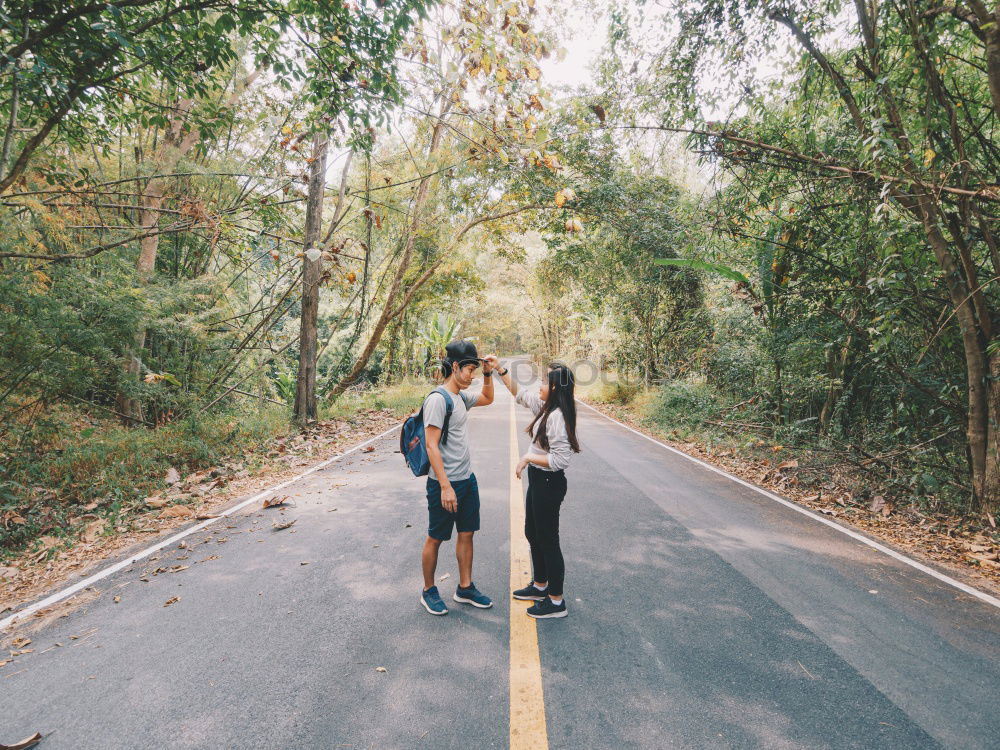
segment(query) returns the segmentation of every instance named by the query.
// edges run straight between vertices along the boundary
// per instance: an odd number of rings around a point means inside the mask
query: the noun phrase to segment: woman
[[[525,533],[531,548],[533,579],[526,587],[512,592],[515,599],[536,601],[526,612],[533,618],[561,618],[569,614],[563,597],[564,563],[559,541],[559,512],[568,488],[564,471],[569,464],[573,453],[581,452],[575,434],[576,416],[574,395],[575,381],[572,373],[564,364],[552,363],[537,393],[524,390],[520,391],[507,370],[499,370],[502,379],[519,404],[531,410],[535,417],[526,430],[532,439],[531,446],[515,468],[519,480],[524,469],[528,468]]]

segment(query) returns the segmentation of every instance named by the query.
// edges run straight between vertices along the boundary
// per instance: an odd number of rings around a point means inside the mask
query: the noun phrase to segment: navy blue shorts
[[[441,503],[441,484],[429,475],[426,486],[429,516],[428,535],[432,538],[443,541],[450,540],[454,526],[460,532],[471,532],[478,531],[480,527],[480,501],[477,481],[475,475],[471,474],[468,479],[450,482],[457,498],[457,513],[451,513],[445,510]]]

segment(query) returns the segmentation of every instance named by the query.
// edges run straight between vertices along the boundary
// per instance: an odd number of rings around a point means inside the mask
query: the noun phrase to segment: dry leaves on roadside
[[[166,607],[172,605],[180,600],[180,596],[174,596],[169,599],[165,602],[163,606]]]
[[[285,521],[276,521],[272,523],[272,529],[276,531],[286,529],[290,527],[295,524],[297,519],[292,519]]]
[[[290,498],[286,495],[281,497],[275,496],[264,500],[262,506],[264,508],[278,507],[287,503]]]
[[[158,495],[155,496],[147,497],[144,502],[148,507],[156,509],[164,507],[171,501]]]

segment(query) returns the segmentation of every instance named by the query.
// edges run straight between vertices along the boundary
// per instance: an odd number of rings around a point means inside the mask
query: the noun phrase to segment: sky
[[[607,35],[608,24],[606,15],[576,4],[569,5],[552,0],[538,0],[537,7],[540,13],[551,13],[560,20],[561,45],[565,51],[565,56],[561,61],[556,54],[541,62],[542,80],[552,87],[570,86],[574,87],[588,83],[591,78],[591,66],[598,58]]]

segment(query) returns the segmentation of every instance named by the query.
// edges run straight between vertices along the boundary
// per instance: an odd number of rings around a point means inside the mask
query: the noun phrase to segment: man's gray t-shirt
[[[447,442],[439,445],[445,472],[449,481],[460,481],[468,478],[472,473],[469,443],[467,428],[468,416],[468,409],[473,407],[478,399],[479,393],[471,394],[464,390],[457,395],[452,394],[453,409],[449,423]],[[437,390],[426,396],[423,406],[423,419],[425,426],[443,427],[447,410],[444,395]],[[431,467],[430,473],[437,479],[435,470]]]

